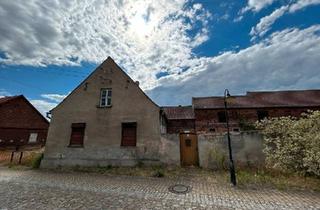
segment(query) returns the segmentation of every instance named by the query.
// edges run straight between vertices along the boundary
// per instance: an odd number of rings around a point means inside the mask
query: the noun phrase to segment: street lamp
[[[232,182],[233,186],[236,186],[236,177],[234,164],[232,156],[232,151],[231,142],[229,126],[229,119],[227,109],[227,98],[231,97],[231,96],[228,89],[225,89],[224,94],[224,102],[225,114],[227,130],[228,145],[229,155],[229,164],[230,176],[231,184]]]

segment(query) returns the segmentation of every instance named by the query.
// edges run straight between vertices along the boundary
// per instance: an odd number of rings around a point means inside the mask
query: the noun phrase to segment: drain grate
[[[189,186],[184,185],[180,184],[176,184],[176,185],[171,186],[167,189],[171,192],[177,194],[185,194],[191,191],[191,187]]]

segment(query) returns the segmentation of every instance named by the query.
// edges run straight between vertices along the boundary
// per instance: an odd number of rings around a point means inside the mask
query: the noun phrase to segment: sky
[[[0,96],[25,95],[36,108],[43,114],[56,106],[62,100],[103,61],[110,55],[134,80],[139,80],[141,88],[159,105],[190,105],[192,97],[222,95],[226,87],[232,95],[244,94],[248,91],[280,90],[320,89],[320,0],[195,0],[29,0],[16,0],[14,1],[0,1]]]

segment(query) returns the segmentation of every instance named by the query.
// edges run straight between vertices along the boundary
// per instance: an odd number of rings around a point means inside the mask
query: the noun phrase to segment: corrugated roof
[[[234,96],[228,99],[228,107],[233,108],[252,108],[275,107],[303,107],[320,106],[320,90],[303,90],[299,91],[279,91],[257,92],[247,92],[247,95]],[[224,108],[224,97],[200,97],[198,98],[193,98],[193,105],[195,109],[217,109]]]
[[[171,120],[182,119],[194,119],[194,114],[193,110],[191,106],[178,106],[174,107],[163,107],[161,108],[164,112],[167,118],[167,119]]]

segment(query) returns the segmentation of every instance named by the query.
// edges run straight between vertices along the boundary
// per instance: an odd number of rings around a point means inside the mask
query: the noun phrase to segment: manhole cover
[[[168,188],[170,192],[178,194],[185,194],[191,191],[191,187],[190,186],[186,186],[181,184],[179,184],[171,186]]]

